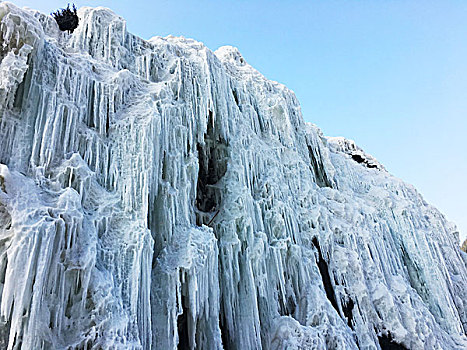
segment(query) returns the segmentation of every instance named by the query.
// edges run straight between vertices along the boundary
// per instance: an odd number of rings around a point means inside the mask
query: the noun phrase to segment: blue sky
[[[195,38],[214,50],[223,45],[237,46],[247,61],[270,79],[283,83],[296,92],[301,103],[304,118],[318,125],[326,135],[347,137],[354,140],[369,153],[375,156],[393,174],[416,186],[426,200],[439,208],[448,218],[456,223],[463,237],[467,237],[467,15],[467,1],[406,1],[400,0],[334,1],[214,0],[180,1],[76,0],[76,6],[107,6],[126,18],[129,31],[147,39],[155,35],[165,36],[171,34]],[[67,4],[67,0],[18,0],[13,2],[20,6],[29,6],[48,13]]]

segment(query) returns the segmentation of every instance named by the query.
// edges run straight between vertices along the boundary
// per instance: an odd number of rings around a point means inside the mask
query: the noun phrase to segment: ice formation
[[[383,166],[348,139],[324,137],[317,127],[304,122],[296,96],[283,85],[268,80],[246,63],[236,48],[223,47],[214,52],[194,40],[168,36],[143,40],[127,32],[124,19],[105,8],[80,8],[80,25],[72,35],[61,32],[52,17],[2,1],[0,11],[0,349],[372,349],[467,349],[467,255],[460,251],[456,229],[411,186],[390,175]]]

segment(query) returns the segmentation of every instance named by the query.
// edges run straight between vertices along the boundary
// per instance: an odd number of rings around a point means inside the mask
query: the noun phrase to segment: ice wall
[[[52,17],[2,1],[0,13],[0,349],[393,349],[465,349],[467,345],[467,255],[459,251],[457,229],[411,187],[387,173],[383,166],[348,139],[324,137],[316,126],[304,122],[296,96],[283,85],[268,80],[246,63],[236,48],[223,47],[213,52],[195,40],[171,37],[143,40],[127,32],[124,19],[105,8],[80,8],[80,25],[72,35],[61,32]]]

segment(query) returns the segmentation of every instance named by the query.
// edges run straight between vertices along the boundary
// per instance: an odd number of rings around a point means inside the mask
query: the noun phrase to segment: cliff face
[[[384,167],[346,138],[325,138],[317,127],[303,121],[297,99],[285,86],[269,81],[247,64],[235,48],[225,46],[214,52],[194,40],[172,37],[143,40],[126,32],[124,20],[105,8],[80,8],[80,25],[72,35],[62,33],[51,17],[0,2],[0,348],[17,349],[372,349],[396,347],[414,349],[465,349],[467,345],[467,256],[459,250],[455,229],[410,186],[387,173]]]

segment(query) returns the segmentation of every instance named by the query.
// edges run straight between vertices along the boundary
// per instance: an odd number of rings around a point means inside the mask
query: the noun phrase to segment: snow
[[[267,80],[246,62],[236,48],[225,46],[214,52],[192,39],[171,37],[143,40],[127,32],[124,19],[105,8],[80,8],[80,25],[71,36],[59,31],[52,17],[2,1],[0,5],[0,307],[0,349],[162,349],[191,348],[208,349],[380,349],[379,337],[388,337],[410,349],[463,349],[467,347],[467,255],[460,251],[455,228],[411,186],[390,175],[379,162],[348,139],[324,137],[317,126],[304,122],[296,96],[282,84]]]

